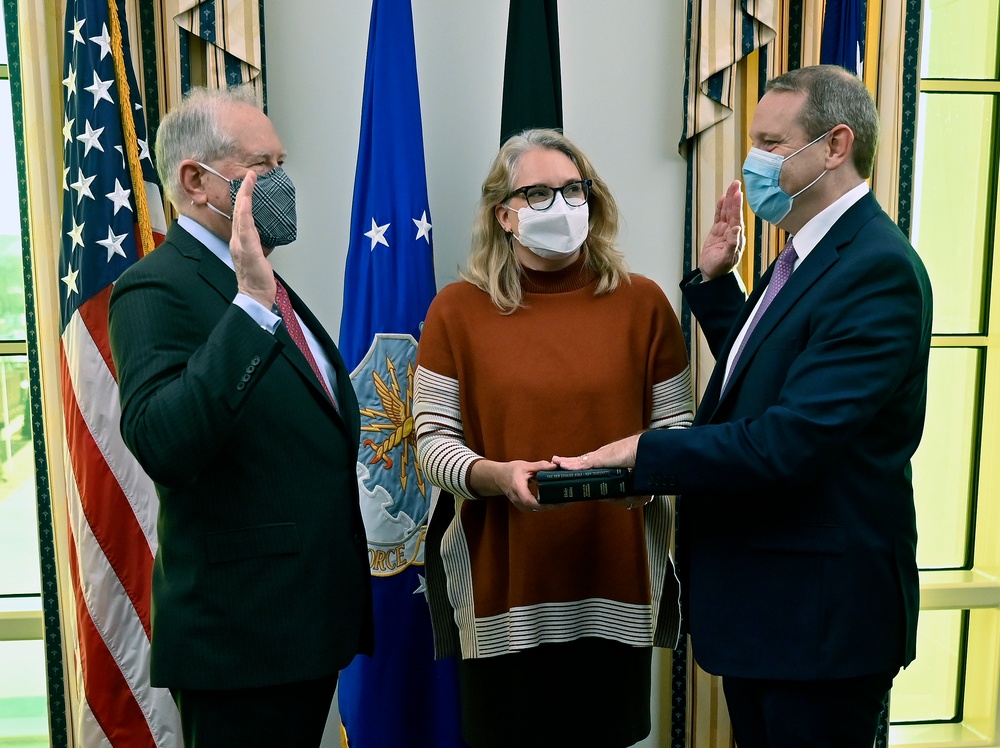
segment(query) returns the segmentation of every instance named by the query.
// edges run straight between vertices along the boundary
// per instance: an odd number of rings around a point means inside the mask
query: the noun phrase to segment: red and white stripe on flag
[[[162,199],[149,153],[143,113],[122,27],[124,16],[115,0],[68,0],[65,30],[63,236],[60,250],[61,378],[65,431],[66,485],[70,534],[70,569],[75,601],[80,705],[77,711],[76,744],[83,747],[177,748],[183,745],[176,708],[167,689],[153,689],[149,682],[151,570],[157,547],[156,522],[158,503],[154,487],[125,445],[120,434],[118,389],[108,341],[107,309],[113,283],[121,273],[162,240],[166,229]]]

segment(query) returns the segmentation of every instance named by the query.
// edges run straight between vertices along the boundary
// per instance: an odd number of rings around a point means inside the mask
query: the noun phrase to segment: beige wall
[[[679,0],[636,0],[614,4],[601,0],[570,0],[559,5],[565,132],[585,150],[618,199],[626,223],[620,241],[633,269],[660,282],[673,303],[679,303],[685,179],[685,163],[677,154],[682,112],[684,4]],[[337,337],[342,303],[343,270],[347,249],[371,3],[345,0],[318,3],[307,0],[283,0],[266,4],[266,62],[269,111],[289,152],[288,168],[299,190],[300,239],[291,248],[278,250],[272,259]],[[461,0],[413,0],[416,51],[438,287],[455,279],[456,266],[464,263],[478,189],[498,145],[508,3]]]
[[[613,190],[625,221],[620,243],[633,270],[657,280],[677,309],[682,266],[685,166],[676,149],[682,122],[684,4],[679,0],[633,0],[615,4],[603,0],[564,0],[559,7],[565,132],[583,148]],[[299,241],[271,256],[276,266],[321,318],[333,336],[338,338],[357,149],[371,3],[354,0],[282,0],[265,4],[265,48],[269,112],[289,153],[287,166],[299,194]],[[453,280],[468,251],[469,232],[480,185],[498,146],[508,3],[461,0],[413,0],[416,51],[438,288]],[[657,705],[669,703],[669,674],[665,657],[662,675],[654,678],[653,732],[641,748],[668,744],[669,712]],[[333,730],[328,730],[325,746],[339,744]]]

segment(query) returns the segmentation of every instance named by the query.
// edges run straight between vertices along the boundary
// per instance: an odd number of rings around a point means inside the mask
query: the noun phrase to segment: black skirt
[[[463,737],[471,748],[570,748],[626,748],[645,738],[650,731],[651,648],[631,646],[599,638],[587,638],[566,643],[541,645],[515,654],[459,661]]]

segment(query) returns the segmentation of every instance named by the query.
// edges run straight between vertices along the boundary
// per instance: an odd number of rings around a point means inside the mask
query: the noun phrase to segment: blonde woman
[[[463,735],[470,746],[630,746],[650,732],[650,671],[652,646],[674,647],[679,626],[678,589],[669,552],[671,508],[668,498],[588,501],[541,507],[532,490],[535,472],[556,467],[548,459],[555,454],[576,454],[644,429],[686,427],[692,421],[692,390],[685,347],[677,318],[661,289],[649,279],[629,274],[615,243],[619,217],[614,198],[585,155],[561,133],[531,129],[505,142],[484,182],[465,279],[442,289],[430,307],[419,345],[414,403],[420,462],[429,479],[443,490],[428,533],[428,582],[438,656],[459,656]]]

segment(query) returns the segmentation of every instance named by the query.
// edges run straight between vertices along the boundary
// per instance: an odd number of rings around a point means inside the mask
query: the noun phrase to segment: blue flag
[[[361,410],[362,440],[358,460],[358,481],[369,546],[375,613],[375,656],[358,656],[341,674],[338,687],[340,712],[350,748],[447,748],[461,746],[457,680],[454,660],[435,661],[428,605],[424,593],[424,538],[435,490],[427,481],[417,461],[412,412],[412,393],[417,341],[426,310],[435,293],[430,212],[428,203],[410,0],[373,0],[349,246],[339,347],[349,367]]]
[[[827,0],[822,33],[820,63],[839,65],[857,75],[861,75],[861,67],[864,57],[864,26],[865,0]]]

